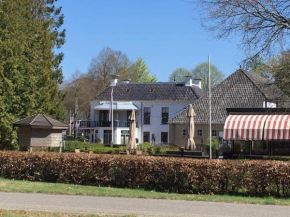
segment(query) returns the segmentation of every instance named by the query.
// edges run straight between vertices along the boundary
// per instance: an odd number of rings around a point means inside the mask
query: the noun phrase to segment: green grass
[[[0,210],[0,217],[115,217],[115,215],[103,215],[85,214],[81,214],[63,213],[52,212],[34,211],[28,211],[4,210]],[[136,215],[123,215],[125,216],[120,216],[123,217],[136,217]]]
[[[106,196],[113,197],[142,198],[162,199],[179,200],[202,201],[217,202],[238,203],[259,204],[268,205],[266,204],[277,205],[286,205],[290,206],[290,198],[278,198],[266,196],[264,197],[235,196],[233,195],[209,195],[187,194],[165,193],[158,192],[154,191],[148,191],[141,189],[127,189],[104,187],[85,186],[68,184],[39,182],[21,181],[11,180],[0,178],[0,191],[5,192],[12,192],[35,193],[57,194],[76,195]]]

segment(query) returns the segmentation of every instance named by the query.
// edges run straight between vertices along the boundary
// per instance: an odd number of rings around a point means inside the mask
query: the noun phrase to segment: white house
[[[184,82],[163,82],[141,83],[130,83],[126,80],[118,83],[116,77],[111,78],[111,86],[107,88],[91,102],[91,121],[82,121],[79,128],[85,130],[90,130],[90,141],[95,143],[96,137],[100,138],[102,143],[106,144],[110,144],[112,139],[112,130],[111,121],[109,121],[109,116],[111,104],[110,101],[112,89],[113,91],[113,118],[114,122],[113,133],[113,144],[127,144],[129,137],[129,117],[132,111],[135,109],[137,125],[136,133],[139,143],[148,142],[158,144],[169,142],[169,131],[168,120],[174,117],[180,111],[189,104],[201,97],[204,93],[201,87],[200,80],[196,80],[196,85],[190,76],[186,76]]]

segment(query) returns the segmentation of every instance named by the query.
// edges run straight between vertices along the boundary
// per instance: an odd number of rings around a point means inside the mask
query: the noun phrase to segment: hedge
[[[290,163],[281,161],[251,160],[244,161],[232,160],[206,160],[152,157],[148,156],[95,155],[91,154],[55,153],[31,153],[11,151],[2,151],[0,154],[0,176],[6,178],[22,180],[54,182],[63,183],[69,183],[85,185],[133,188],[141,188],[166,192],[190,193],[211,194],[228,194],[232,193],[236,194],[242,192],[249,195],[259,195],[290,196]]]
[[[64,150],[62,151],[67,152],[75,152],[75,149],[80,149],[81,152],[88,151],[93,151],[94,153],[103,154],[108,154],[115,153],[116,148],[106,147],[102,144],[97,144],[85,142],[75,141],[66,141]]]

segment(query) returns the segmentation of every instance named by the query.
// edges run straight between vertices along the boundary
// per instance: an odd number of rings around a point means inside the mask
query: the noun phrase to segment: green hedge
[[[74,152],[76,148],[77,149],[80,149],[81,152],[88,151],[92,151],[95,153],[104,154],[108,154],[115,153],[116,148],[106,147],[102,144],[97,144],[85,142],[75,141],[66,141],[64,150],[62,151],[67,152]]]
[[[138,150],[141,150],[146,152],[157,153],[166,153],[166,151],[178,151],[179,149],[180,148],[172,144],[156,145],[151,145],[150,143],[146,142],[144,143],[142,143],[137,146]]]
[[[263,156],[263,159],[266,160],[271,160],[286,161],[290,161],[290,156]]]
[[[67,183],[98,186],[108,186],[132,188],[141,188],[166,192],[211,194],[238,193],[242,191],[247,194],[252,195],[263,195],[290,196],[290,163],[278,161],[270,161],[246,160],[242,161],[234,160],[205,160],[155,157],[110,155],[97,155],[65,153],[60,154],[56,153],[33,153],[10,151],[0,152],[0,176],[5,178],[25,180]]]

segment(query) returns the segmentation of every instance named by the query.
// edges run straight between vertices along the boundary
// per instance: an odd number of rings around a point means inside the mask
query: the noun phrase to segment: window
[[[186,129],[183,129],[182,132],[182,136],[186,136],[187,134],[187,133]]]
[[[234,154],[249,154],[250,152],[250,141],[234,141],[233,146],[234,146],[233,150]]]
[[[144,124],[150,124],[151,109],[150,107],[144,107]]]
[[[150,132],[143,132],[143,142],[147,142],[150,143]]]
[[[252,155],[268,155],[268,143],[265,141],[253,141],[252,150]]]
[[[203,133],[201,129],[197,129],[197,136],[201,137]]]
[[[161,142],[164,143],[168,143],[168,132],[161,132]]]
[[[273,149],[273,155],[288,155],[290,154],[290,150],[289,141],[285,140],[286,141],[282,140],[275,140],[271,141],[271,142]]]
[[[213,137],[217,137],[217,130],[212,130],[212,135]]]
[[[168,122],[169,112],[169,108],[167,107],[162,107],[162,124],[167,124]]]

